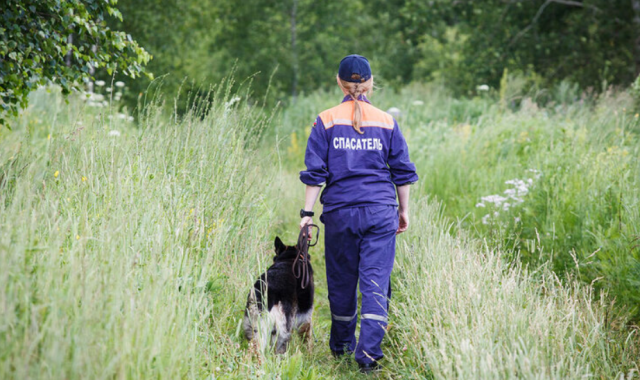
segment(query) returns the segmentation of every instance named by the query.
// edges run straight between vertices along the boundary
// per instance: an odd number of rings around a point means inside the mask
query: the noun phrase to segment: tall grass
[[[256,145],[256,132],[265,126],[265,118],[241,102],[231,110],[224,93],[218,92],[208,113],[194,111],[180,118],[163,113],[161,105],[152,105],[139,115],[137,127],[121,118],[109,118],[110,109],[91,110],[76,98],[67,106],[59,95],[39,92],[12,131],[0,130],[0,290],[0,377],[21,379],[102,378],[203,378],[220,366],[233,367],[237,343],[228,341],[244,297],[240,291],[253,276],[270,213],[261,190],[270,179],[258,170],[250,154]]]
[[[487,379],[527,378],[532,379],[624,378],[638,378],[638,356],[640,352],[636,331],[615,332],[608,317],[609,305],[602,299],[596,303],[591,290],[573,281],[562,282],[546,267],[533,274],[518,264],[510,266],[504,254],[486,247],[462,234],[451,236],[452,224],[443,217],[440,207],[423,199],[414,206],[414,219],[411,235],[401,239],[394,284],[398,300],[392,300],[393,328],[391,332],[395,352],[392,356],[401,378],[420,378],[430,373],[434,378]]]
[[[412,145],[417,153],[417,163],[428,179],[420,184],[422,192],[436,196],[444,202],[448,215],[463,220],[464,228],[475,230],[495,245],[514,252],[526,263],[536,266],[551,261],[554,271],[562,276],[566,273],[577,275],[585,282],[608,292],[617,299],[618,306],[630,309],[637,320],[640,315],[640,255],[634,242],[640,235],[640,118],[631,109],[631,103],[625,93],[605,94],[601,98],[538,109],[534,103],[527,101],[516,111],[502,112],[496,109],[475,120],[470,118],[456,123],[436,121],[412,130]],[[483,196],[496,195],[505,197],[512,186],[507,183],[517,179],[532,182],[520,205],[511,198],[499,204],[482,201]],[[540,250],[535,243],[540,238]]]
[[[110,108],[88,108],[76,97],[67,104],[57,95],[39,91],[10,131],[0,130],[0,378],[27,378],[352,379],[359,378],[356,366],[332,360],[328,352],[330,313],[326,296],[322,242],[311,251],[317,288],[312,349],[295,340],[285,356],[263,355],[244,342],[239,329],[247,293],[255,278],[271,260],[273,235],[279,234],[287,244],[295,241],[304,188],[297,179],[308,128],[319,110],[340,100],[338,94],[316,94],[299,100],[272,122],[265,112],[220,89],[182,117],[170,112],[171,106],[158,101],[139,112],[131,123]],[[386,107],[403,103],[401,121],[423,180],[413,190],[411,231],[399,237],[389,334],[384,343],[386,358],[382,378],[607,378],[638,378],[638,341],[635,329],[613,328],[609,305],[594,301],[592,290],[569,277],[561,282],[546,266],[532,273],[488,240],[484,243],[469,232],[471,217],[452,223],[467,203],[453,204],[460,192],[445,197],[430,187],[441,167],[429,166],[439,144],[457,147],[445,134],[433,142],[438,126],[453,125],[453,134],[468,133],[459,123],[511,117],[494,108],[492,99],[454,100],[437,88],[415,87],[400,95],[383,93],[374,103]],[[499,179],[488,175],[476,179],[475,193],[485,195]],[[532,246],[532,252],[546,252],[543,234]],[[428,191],[439,196],[445,207],[425,195]]]

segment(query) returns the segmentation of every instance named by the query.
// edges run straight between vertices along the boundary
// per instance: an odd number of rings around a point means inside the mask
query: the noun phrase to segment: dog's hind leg
[[[313,341],[312,336],[313,332],[312,325],[312,320],[313,310],[312,308],[304,312],[296,314],[296,328],[300,336],[308,345],[309,350],[311,350]]]
[[[275,345],[276,353],[281,354],[285,353],[289,342],[291,339],[291,318],[289,317],[290,313],[289,308],[281,302],[273,306],[269,313],[275,322],[274,335],[276,339]]]

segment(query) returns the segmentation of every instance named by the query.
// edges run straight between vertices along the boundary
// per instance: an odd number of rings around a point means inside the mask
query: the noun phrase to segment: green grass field
[[[312,349],[296,340],[284,356],[254,350],[243,340],[240,328],[247,293],[255,278],[270,264],[276,234],[293,245],[305,187],[298,180],[309,128],[317,113],[341,100],[337,93],[314,93],[275,113],[223,91],[213,92],[211,104],[200,105],[185,115],[175,116],[171,100],[154,99],[146,108],[131,115],[114,107],[90,107],[75,94],[67,103],[53,90],[39,90],[10,130],[0,129],[0,314],[0,378],[13,379],[183,379],[360,379],[354,364],[333,361],[327,348],[330,323],[321,244],[311,249],[317,288]],[[398,238],[389,334],[385,340],[385,369],[377,378],[400,379],[450,378],[603,379],[640,379],[640,337],[632,322],[640,299],[638,249],[632,249],[640,224],[638,179],[640,122],[624,92],[580,100],[559,91],[555,101],[542,109],[525,100],[517,108],[495,94],[473,99],[453,99],[437,86],[412,86],[397,95],[384,90],[371,98],[382,110],[394,106],[403,110],[399,120],[422,179],[412,189],[411,230]],[[483,201],[482,197],[507,194],[508,180],[532,181],[508,203]]]

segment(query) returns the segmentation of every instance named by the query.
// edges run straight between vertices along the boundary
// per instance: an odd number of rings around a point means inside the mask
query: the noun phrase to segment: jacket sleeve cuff
[[[392,182],[397,186],[411,185],[417,182],[419,179],[418,175],[415,173],[411,173],[410,175],[398,176],[397,177],[392,179]]]
[[[326,179],[322,176],[311,174],[313,173],[302,171],[304,172],[300,172],[300,181],[306,185],[311,186],[323,187],[326,183]]]

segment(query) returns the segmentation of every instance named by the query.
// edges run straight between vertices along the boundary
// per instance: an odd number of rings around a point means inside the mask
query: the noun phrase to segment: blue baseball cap
[[[361,83],[371,79],[371,70],[368,59],[358,54],[353,54],[345,57],[341,60],[339,67],[339,73],[338,71],[339,78],[345,81],[356,83]]]

